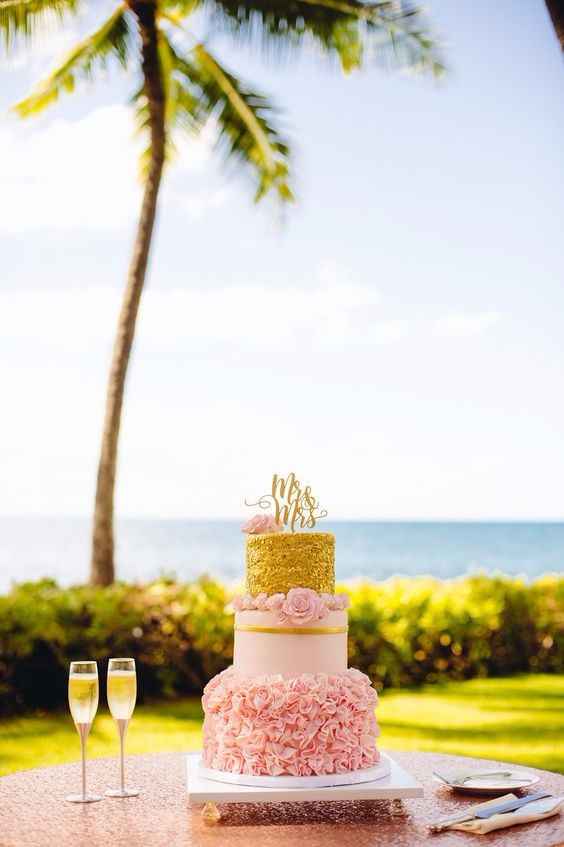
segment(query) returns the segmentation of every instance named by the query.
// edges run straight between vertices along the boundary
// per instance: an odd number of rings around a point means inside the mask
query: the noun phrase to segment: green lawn
[[[429,687],[415,691],[388,691],[381,697],[377,716],[382,729],[381,746],[386,749],[425,750],[502,759],[518,763],[564,772],[564,676],[528,675],[510,678],[478,680]],[[0,722],[0,775],[21,769],[45,766],[77,760],[79,756],[79,742],[69,714],[18,717]],[[196,750],[200,743],[201,713],[199,700],[186,700],[139,706],[130,728],[127,748],[129,753]],[[117,734],[105,706],[96,719],[89,742],[89,756],[110,756],[118,754]]]

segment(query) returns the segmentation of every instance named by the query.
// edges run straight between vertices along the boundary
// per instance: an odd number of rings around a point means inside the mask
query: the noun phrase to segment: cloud
[[[0,207],[0,230],[11,233],[33,230],[105,230],[119,228],[130,223],[139,202],[140,187],[136,179],[136,151],[132,139],[131,116],[125,107],[111,106],[97,109],[84,118],[74,121],[58,119],[46,126],[30,130],[30,124],[20,127],[10,126],[0,130],[0,180],[3,186],[3,201]]]
[[[150,352],[182,352],[196,349],[231,348],[285,353],[297,349],[339,350],[393,343],[403,338],[408,330],[407,322],[381,314],[377,296],[371,286],[316,282],[308,285],[258,287],[242,284],[219,288],[198,289],[146,290],[142,306],[138,338],[140,346]],[[120,298],[116,290],[100,288],[65,290],[20,290],[0,294],[0,337],[8,344],[20,342],[71,352],[84,351],[100,344],[110,344]]]
[[[161,289],[150,286],[144,294],[138,327],[138,344],[148,353],[176,353],[217,350],[257,351],[283,354],[302,349],[348,353],[401,342],[410,336],[470,337],[487,330],[500,320],[499,313],[449,314],[439,318],[409,319],[391,314],[375,286],[355,281],[344,268],[322,265],[317,272],[292,284],[282,284],[274,277],[261,286],[241,283],[218,287]],[[87,287],[79,289],[25,289],[0,293],[0,337],[8,344],[24,342],[29,346],[76,352],[111,343],[122,294],[113,288]],[[212,196],[211,203],[224,201]]]
[[[56,119],[45,125],[19,124],[14,120],[0,129],[0,183],[2,187],[2,203],[0,207],[0,232],[12,234],[30,231],[103,231],[120,230],[131,225],[138,211],[141,189],[137,176],[140,139],[135,137],[131,111],[126,106],[114,105],[99,108],[78,120]],[[181,144],[175,168],[175,182],[204,169],[211,155],[214,135],[213,127],[208,127],[197,140],[186,140]],[[218,200],[212,187],[207,193],[203,188],[192,208],[199,215],[214,207]],[[167,193],[166,188],[162,198],[173,203],[180,194]]]
[[[444,316],[436,320],[434,324],[434,334],[438,336],[447,337],[467,337],[476,335],[481,333],[498,323],[501,319],[501,314],[493,311],[486,311],[473,314],[465,313],[452,313]]]
[[[55,61],[61,61],[65,55],[80,39],[80,34],[78,28],[67,20],[65,27],[60,27],[55,18],[50,21],[44,20],[42,30],[36,33],[31,45],[22,45],[8,56],[4,63],[6,69],[16,71],[25,70],[35,78],[48,72]]]
[[[180,202],[181,206],[193,220],[200,220],[208,211],[212,211],[222,207],[226,204],[229,194],[227,190],[222,188],[215,189],[217,190],[201,189],[189,193],[183,196]]]

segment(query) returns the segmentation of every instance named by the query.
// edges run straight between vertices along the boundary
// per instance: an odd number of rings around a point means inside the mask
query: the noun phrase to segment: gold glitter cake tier
[[[290,589],[300,587],[310,588],[320,593],[334,593],[335,587],[334,560],[335,539],[332,533],[279,533],[248,535],[246,546],[246,591],[253,596],[264,592],[269,595],[280,592],[287,593]]]

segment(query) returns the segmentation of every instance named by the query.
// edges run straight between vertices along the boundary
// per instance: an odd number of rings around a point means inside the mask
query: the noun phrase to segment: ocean
[[[564,571],[564,522],[369,522],[324,522],[320,527],[336,534],[336,567],[338,580],[362,577],[380,581],[394,575],[431,575],[442,578],[455,577],[479,570],[525,576],[531,579],[544,573]],[[213,521],[128,519],[117,522],[116,576],[128,580],[149,580],[163,574],[173,574],[184,581],[205,573],[232,583],[243,577],[243,540],[239,522]],[[81,518],[0,517],[0,592],[6,592],[12,583],[49,576],[64,585],[84,582],[88,577],[90,521]]]

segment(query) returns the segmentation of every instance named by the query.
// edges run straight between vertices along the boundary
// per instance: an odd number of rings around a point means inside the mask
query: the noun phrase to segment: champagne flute
[[[66,796],[66,801],[78,803],[87,803],[99,801],[103,798],[97,795],[88,794],[86,788],[86,742],[98,707],[99,691],[97,665],[95,661],[73,661],[70,666],[68,692],[70,711],[80,738],[82,767],[82,793]]]
[[[106,791],[106,797],[133,797],[139,795],[139,789],[125,789],[124,764],[124,747],[127,728],[135,707],[137,690],[135,660],[131,658],[111,658],[108,665],[107,686],[107,698],[110,711],[117,725],[120,739],[120,788]]]

